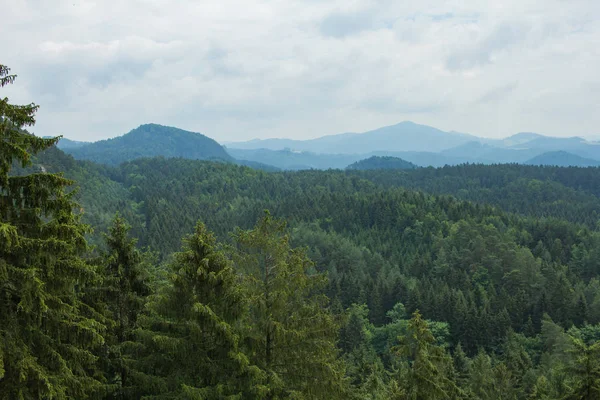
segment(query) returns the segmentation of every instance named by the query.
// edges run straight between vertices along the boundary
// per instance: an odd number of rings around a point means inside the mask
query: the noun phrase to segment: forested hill
[[[139,127],[122,136],[111,139],[96,142],[76,147],[65,147],[64,151],[70,153],[77,159],[87,160],[110,165],[117,165],[123,162],[143,157],[161,156],[168,157],[181,157],[190,159],[211,160],[233,161],[232,157],[228,154],[222,146],[212,139],[199,133],[191,132],[176,128],[153,124],[146,124]]]
[[[543,166],[529,166],[514,164],[488,165],[469,164],[469,165],[448,166],[440,168],[421,168],[410,171],[391,171],[387,170],[357,171],[354,174],[387,188],[402,187],[423,191],[434,194],[450,194],[458,198],[484,204],[493,204],[506,211],[542,218],[553,217],[584,224],[595,230],[599,225],[600,213],[600,168],[590,168]]]
[[[345,169],[350,170],[360,170],[395,169],[413,169],[417,168],[417,166],[407,161],[400,158],[388,156],[372,156],[372,157],[362,160],[356,162],[350,165]]]
[[[76,180],[81,188],[77,196],[85,211],[85,219],[100,232],[104,230],[115,211],[121,210],[135,227],[146,227],[135,230],[143,244],[161,241],[159,233],[151,233],[152,202],[162,198],[169,200],[168,212],[181,212],[182,218],[189,221],[187,226],[175,215],[163,224],[179,227],[176,233],[167,231],[172,239],[171,245],[161,242],[158,248],[167,253],[176,250],[178,237],[186,231],[197,218],[204,218],[204,213],[210,214],[215,206],[218,213],[228,209],[242,211],[235,204],[243,199],[246,205],[265,197],[274,200],[304,194],[306,190],[327,191],[342,185],[339,190],[348,192],[353,186],[343,182],[364,180],[381,189],[401,187],[439,195],[451,195],[460,199],[496,206],[503,210],[521,215],[545,218],[552,217],[585,225],[592,229],[597,229],[600,216],[600,170],[596,168],[568,168],[516,165],[464,165],[439,168],[420,168],[413,170],[317,171],[265,173],[232,165],[220,165],[201,161],[166,159],[136,160],[119,167],[108,167],[88,162],[77,161],[56,148],[39,154],[35,161],[38,171],[42,167],[50,172],[65,171],[67,176]],[[203,209],[198,205],[209,204],[214,200],[218,202],[209,209]],[[162,186],[165,181],[178,190]],[[275,188],[285,191],[275,197]],[[255,206],[257,211],[270,205]],[[295,184],[301,184],[309,188],[297,188]],[[204,188],[208,181],[212,182],[209,189]],[[189,207],[189,213],[181,211]]]
[[[583,157],[563,151],[556,151],[552,152],[546,152],[527,161],[526,164],[535,165],[546,165],[568,167],[568,166],[591,167],[591,166],[596,167],[600,166],[600,161]]]

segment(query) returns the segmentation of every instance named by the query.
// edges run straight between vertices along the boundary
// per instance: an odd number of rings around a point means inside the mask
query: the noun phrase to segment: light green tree
[[[406,380],[398,383],[404,386],[404,398],[415,400],[452,399],[462,397],[462,392],[451,378],[453,374],[453,366],[451,357],[446,353],[445,349],[435,344],[435,339],[421,315],[417,309],[409,322],[406,334],[399,338],[400,344],[393,349],[401,357],[407,361],[409,367],[405,374],[400,375]]]
[[[266,214],[252,230],[237,232],[235,236],[238,248],[235,259],[238,270],[246,273],[245,288],[250,308],[249,318],[246,324],[246,351],[251,361],[267,374],[268,399],[292,398],[319,399],[345,398],[344,392],[343,369],[336,346],[338,324],[328,308],[328,299],[321,293],[326,284],[326,277],[315,273],[313,264],[302,249],[291,249],[285,223]]]

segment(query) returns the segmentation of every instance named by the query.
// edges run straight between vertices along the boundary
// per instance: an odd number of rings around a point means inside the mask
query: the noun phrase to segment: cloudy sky
[[[409,1],[387,0],[110,0],[92,1],[0,0],[3,15],[0,27],[0,63],[8,65],[19,77],[15,84],[0,93],[15,102],[41,104],[34,132],[40,135],[62,134],[72,139],[93,140],[121,135],[143,123],[154,122],[204,133],[220,142],[272,137],[308,138],[349,131],[360,132],[406,120],[487,137],[504,137],[520,131],[532,131],[551,135],[600,137],[600,0],[429,0]]]

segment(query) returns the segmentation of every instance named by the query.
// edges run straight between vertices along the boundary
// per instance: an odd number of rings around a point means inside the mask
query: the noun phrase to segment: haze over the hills
[[[359,161],[378,156],[397,158],[417,166],[441,166],[468,163],[489,164],[512,163],[573,166],[592,166],[600,162],[600,143],[586,140],[578,137],[566,138],[550,137],[535,133],[519,133],[504,139],[489,139],[435,128],[407,121],[362,133],[344,133],[304,141],[284,139],[252,140],[248,142],[230,143],[225,147],[205,135],[156,124],[145,124],[117,138],[92,143],[78,142],[63,138],[58,147],[78,158],[113,165],[143,157],[159,156],[231,162],[268,170],[343,169]]]

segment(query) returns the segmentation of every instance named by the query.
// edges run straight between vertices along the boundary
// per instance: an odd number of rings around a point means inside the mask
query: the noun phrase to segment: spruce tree
[[[109,382],[115,389],[110,398],[129,399],[137,399],[142,392],[143,378],[135,365],[136,350],[140,345],[136,342],[137,319],[139,314],[143,311],[147,297],[150,293],[148,256],[136,249],[136,240],[128,236],[130,228],[124,219],[117,214],[114,218],[111,226],[105,237],[107,252],[104,256],[104,283],[102,287],[102,301],[108,312],[108,318],[112,323],[107,334],[107,362],[106,371]]]
[[[5,98],[0,100],[0,399],[84,399],[101,385],[94,377],[96,358],[92,350],[103,342],[102,325],[89,317],[89,310],[81,301],[81,292],[95,276],[94,269],[82,259],[87,247],[85,236],[88,229],[73,211],[75,204],[68,189],[72,182],[59,175],[44,172],[21,176],[9,175],[14,161],[25,167],[30,163],[31,155],[53,146],[59,138],[41,139],[22,130],[34,124],[37,105],[13,105]],[[13,82],[16,76],[10,75],[7,67],[0,65],[0,88]]]
[[[246,273],[246,290],[250,307],[249,319],[246,325],[246,348],[252,362],[267,373],[268,399],[292,398],[325,399],[344,398],[343,368],[335,344],[339,326],[328,308],[328,299],[322,293],[326,283],[326,277],[314,272],[314,264],[307,258],[304,249],[291,249],[285,223],[266,214],[253,229],[248,231],[238,231],[235,235],[238,247],[236,258],[238,269]]]
[[[567,366],[566,371],[569,377],[569,384],[568,382],[569,394],[564,398],[568,400],[596,400],[600,399],[600,341],[589,346],[582,340],[578,338],[570,337],[572,344],[572,349],[569,350],[573,358],[572,362]]]
[[[240,351],[239,323],[245,309],[245,303],[238,282],[238,277],[223,252],[218,249],[215,237],[202,223],[198,223],[193,235],[186,238],[182,251],[174,255],[174,260],[170,266],[169,284],[150,302],[148,314],[140,317],[140,337],[145,346],[144,357],[140,360],[148,374],[154,374],[155,380],[147,382],[148,398],[214,399],[231,398],[251,398],[260,397],[262,385],[254,383],[261,377],[258,370],[249,366],[248,358]]]
[[[451,378],[454,374],[452,360],[442,347],[435,345],[435,339],[421,315],[417,309],[409,322],[406,335],[399,337],[400,344],[394,348],[395,352],[408,362],[409,369],[405,375],[406,381],[399,383],[405,385],[406,398],[413,399],[452,399],[462,396],[462,392]]]

